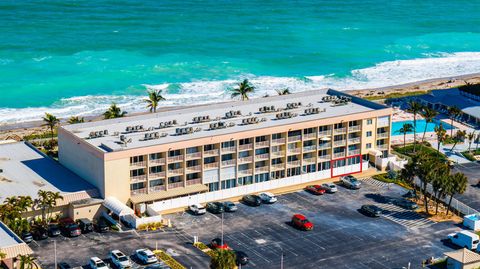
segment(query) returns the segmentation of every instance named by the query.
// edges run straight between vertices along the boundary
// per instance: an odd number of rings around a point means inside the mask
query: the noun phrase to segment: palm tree
[[[75,116],[71,116],[68,120],[67,122],[70,124],[75,124],[82,123],[84,122],[84,118],[83,117]]]
[[[51,114],[47,113],[45,113],[45,117],[42,118],[45,123],[43,126],[48,126],[50,130],[51,134],[51,139],[53,143],[54,135],[54,130],[55,128],[59,123],[60,122],[58,118]]]
[[[424,200],[425,210],[426,214],[429,215],[429,209],[428,205],[429,201],[428,196],[428,191],[427,189],[429,182],[430,184],[434,177],[434,172],[433,172],[435,168],[438,164],[436,160],[432,159],[427,156],[422,154],[417,165],[417,174],[416,174],[420,180],[422,184],[422,191]]]
[[[42,190],[39,190],[37,194],[38,196],[37,200],[36,198],[34,202],[34,203],[37,208],[41,209],[42,213],[42,222],[43,224],[47,224],[47,214],[50,214],[50,210],[56,206],[57,204],[57,200],[63,200],[63,196],[61,196],[59,192],[55,192]]]
[[[49,195],[49,206],[47,210],[48,218],[48,222],[50,222],[51,214],[51,209],[56,207],[57,205],[57,201],[62,200],[65,198],[59,193],[61,192],[51,192],[50,190]]]
[[[469,140],[469,144],[468,151],[471,152],[471,145],[472,143],[475,139],[475,131],[468,133],[467,138]]]
[[[160,94],[162,94],[162,90],[152,90],[148,91],[148,98],[144,100],[147,104],[147,108],[149,108],[150,112],[151,112],[155,113],[157,108],[160,101],[167,100]]]
[[[448,108],[448,114],[451,120],[451,123],[452,127],[450,136],[453,137],[453,123],[456,117],[460,115],[461,114],[461,110],[457,107],[455,106],[453,106]]]
[[[283,89],[277,89],[276,91],[278,95],[287,95],[291,93],[289,88],[285,88]]]
[[[421,114],[425,120],[426,122],[422,138],[422,144],[424,141],[426,132],[428,124],[429,123],[433,122],[433,120],[438,114],[439,113],[435,110],[428,107],[425,107],[421,112]]]
[[[215,251],[213,256],[211,259],[211,268],[214,269],[232,269],[236,267],[236,253],[230,250],[220,250],[220,249]]]
[[[480,133],[479,133],[476,138],[476,144],[477,142],[476,147],[476,152],[478,149],[478,147],[480,143]]]
[[[462,130],[458,130],[455,135],[454,140],[454,145],[452,146],[451,150],[452,152],[458,142],[462,141],[464,140],[466,135],[466,131]]]
[[[447,190],[447,194],[451,195],[449,200],[446,214],[448,215],[449,212],[451,207],[451,203],[454,196],[454,195],[459,194],[463,194],[467,188],[468,180],[466,176],[462,173],[458,172],[450,176],[450,180],[449,181],[451,185],[450,186]]]
[[[413,128],[414,136],[414,142],[413,151],[415,154],[416,150],[416,118],[419,113],[423,110],[423,105],[420,103],[416,101],[410,101],[408,104],[409,106],[407,110],[408,112],[412,113],[414,117],[413,122],[415,123],[413,124],[414,130]]]
[[[447,187],[450,173],[450,168],[448,164],[442,163],[444,164],[438,164],[438,166],[434,169],[434,173],[432,174],[433,178],[431,182],[434,193],[434,197],[436,198],[436,202],[435,215],[439,214],[438,213],[438,210],[440,198],[444,196],[445,195],[445,191]]]
[[[403,133],[404,139],[404,150],[406,147],[406,134],[412,132],[413,130],[413,125],[409,123],[404,123],[402,127],[402,129],[401,127],[399,131],[402,135]]]
[[[6,258],[6,254],[2,252],[0,252],[0,261],[1,261]]]
[[[248,95],[254,92],[255,88],[256,87],[252,86],[248,80],[249,79],[244,79],[243,81],[238,84],[238,87],[231,90],[231,98],[241,97],[239,98],[243,101],[250,99]]]
[[[119,108],[115,103],[112,103],[111,105],[105,113],[103,114],[105,119],[111,119],[116,118],[123,117],[128,113],[126,112],[121,110],[120,106]]]
[[[441,123],[440,125],[436,126],[435,126],[434,130],[436,134],[437,138],[437,143],[438,141],[437,148],[438,153],[440,148],[441,143],[443,143],[445,141],[446,137],[446,131]]]
[[[39,269],[38,265],[35,262],[35,258],[29,255],[19,255],[18,258],[20,261],[20,269],[35,269],[33,268]]]

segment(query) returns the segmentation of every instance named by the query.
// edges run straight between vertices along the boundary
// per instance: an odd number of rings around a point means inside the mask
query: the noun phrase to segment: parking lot
[[[480,212],[480,188],[477,184],[479,183],[480,179],[480,163],[471,162],[473,163],[459,164],[455,165],[454,170],[456,172],[462,172],[468,177],[469,183],[467,186],[466,193],[456,196],[457,199],[462,202],[474,209]]]
[[[284,268],[399,268],[406,267],[410,261],[413,268],[419,268],[421,261],[433,256],[438,257],[451,248],[442,242],[449,232],[459,228],[449,223],[435,223],[412,211],[402,209],[394,205],[377,203],[375,197],[386,195],[390,197],[401,197],[405,190],[397,186],[392,186],[373,180],[367,180],[360,190],[350,190],[339,186],[337,193],[317,196],[301,191],[279,196],[277,203],[270,205],[263,204],[259,207],[250,207],[239,203],[237,213],[224,213],[224,241],[234,249],[246,252],[250,258],[250,262],[245,268],[279,268],[283,252]],[[187,213],[167,215],[186,237],[197,235],[202,242],[207,243],[212,239],[221,235],[221,215],[205,214],[198,217]],[[290,226],[289,219],[296,213],[304,214],[315,226],[313,231],[300,231]],[[384,211],[384,215],[378,219],[365,216],[358,211],[361,204],[372,203],[379,205]]]

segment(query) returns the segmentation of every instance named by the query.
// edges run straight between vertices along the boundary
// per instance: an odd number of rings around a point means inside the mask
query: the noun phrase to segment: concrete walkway
[[[455,147],[453,151],[451,151],[451,149],[453,145],[441,145],[440,150],[440,152],[447,156],[449,160],[455,163],[463,164],[465,163],[469,163],[471,162],[462,155],[461,152],[468,150],[469,143],[458,143]],[[429,143],[431,143],[432,147],[436,149],[438,145],[438,143],[433,141]],[[472,149],[475,149],[476,144],[472,142]]]

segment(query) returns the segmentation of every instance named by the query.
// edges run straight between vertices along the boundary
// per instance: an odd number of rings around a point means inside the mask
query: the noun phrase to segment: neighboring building
[[[447,257],[447,269],[475,269],[480,268],[480,254],[478,254],[465,248],[463,248],[458,250],[450,252],[444,253]]]
[[[333,90],[319,90],[287,95],[206,105],[151,114],[64,126],[58,130],[60,163],[85,179],[98,188],[103,198],[114,197],[133,208],[143,212],[146,203],[158,211],[181,207],[193,202],[205,202],[322,179],[359,172],[368,168],[368,162],[375,164],[389,156],[390,141],[391,109],[387,107]]]
[[[9,269],[14,268],[14,264],[16,260],[19,255],[29,255],[33,253],[29,246],[25,243],[12,231],[2,222],[0,222],[0,253],[6,254],[6,257],[0,261],[0,268],[3,268],[2,265]]]
[[[65,199],[57,201],[57,207],[52,210],[52,214],[59,214],[63,217],[68,217],[76,218],[85,217],[90,218],[96,214],[93,201],[95,197],[99,197],[99,191],[92,185],[58,163],[45,155],[29,144],[24,142],[6,142],[0,143],[0,204],[8,197],[15,196],[29,196],[33,199],[38,198],[37,194],[39,190],[59,192]],[[88,200],[92,207],[88,209],[84,207],[80,210],[76,202]],[[40,210],[26,212],[26,217],[41,216]],[[97,199],[100,204],[102,200]]]

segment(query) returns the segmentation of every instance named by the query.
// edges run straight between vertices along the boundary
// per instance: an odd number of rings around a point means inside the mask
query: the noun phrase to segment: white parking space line
[[[425,218],[419,214],[413,211],[407,210],[397,206],[388,204],[379,206],[383,209],[389,211],[388,213],[381,215],[386,219],[390,220],[398,224],[410,229],[415,228],[426,227],[436,223],[433,221]]]

